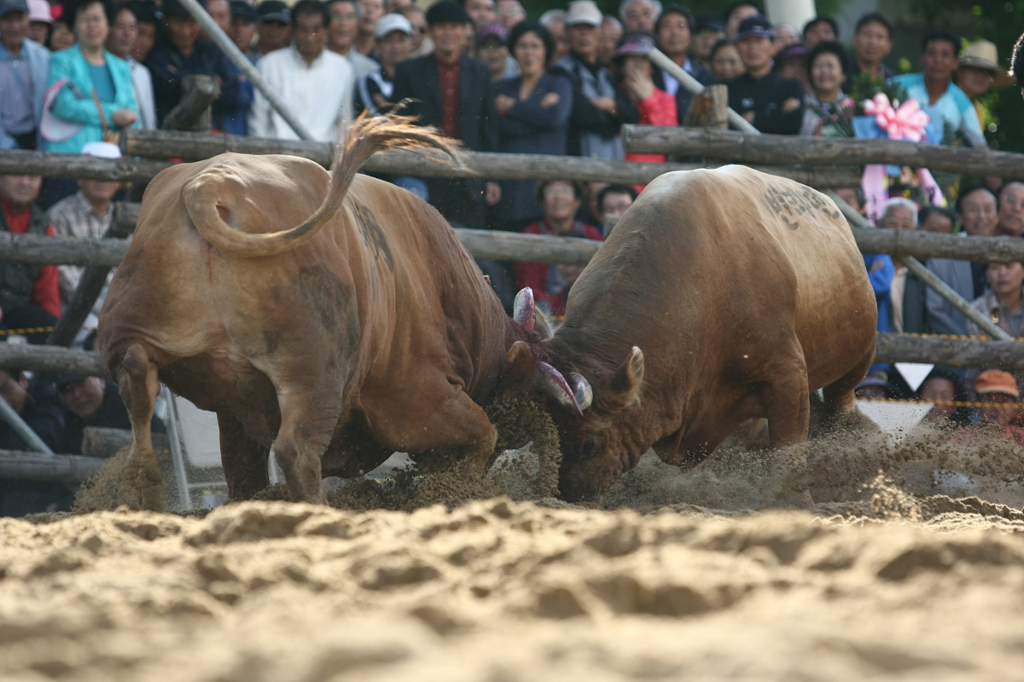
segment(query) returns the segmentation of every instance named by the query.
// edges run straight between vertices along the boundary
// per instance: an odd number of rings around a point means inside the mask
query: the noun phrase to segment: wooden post
[[[1024,154],[991,150],[983,147],[954,147],[890,140],[886,138],[862,139],[774,135],[753,135],[726,130],[654,126],[623,125],[622,138],[626,151],[673,154],[681,156],[725,160],[748,164],[800,164],[812,166],[888,164],[979,176],[995,175],[1008,179],[1024,179]]]
[[[61,347],[0,343],[0,368],[7,368],[51,374],[64,373],[108,377],[99,353],[94,351],[72,350]]]
[[[220,94],[220,87],[211,76],[193,74],[185,76],[182,80],[182,98],[176,106],[165,117],[162,127],[168,130],[195,131],[208,131],[212,128],[210,107]]]
[[[27,175],[126,182],[147,181],[172,164],[166,161],[138,160],[130,158],[112,159],[103,159],[85,155],[60,154],[21,150],[1,150],[0,155],[0,175]]]
[[[107,461],[103,459],[72,455],[46,455],[20,451],[0,450],[0,478],[22,480],[49,481],[71,483],[81,483],[97,473]]]
[[[721,84],[715,84],[706,87],[704,91],[692,97],[689,108],[684,116],[683,125],[687,127],[695,127],[718,128],[724,129],[728,127],[728,86]]]

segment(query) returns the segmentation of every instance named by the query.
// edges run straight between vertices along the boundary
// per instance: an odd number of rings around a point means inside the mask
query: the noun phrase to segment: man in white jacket
[[[314,0],[301,0],[292,9],[293,44],[287,48],[268,53],[258,61],[258,68],[264,80],[290,107],[316,140],[334,142],[352,116],[353,78],[352,68],[345,58],[325,48],[329,15],[326,6]],[[298,135],[272,107],[267,99],[257,90],[249,118],[249,135],[287,139],[298,139]]]

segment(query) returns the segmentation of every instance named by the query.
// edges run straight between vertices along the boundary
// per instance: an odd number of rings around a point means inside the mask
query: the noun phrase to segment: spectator
[[[628,33],[635,33],[639,32],[653,34],[656,21],[662,12],[662,5],[660,0],[623,0],[619,7],[619,15],[624,31]]]
[[[230,0],[207,0],[207,4],[206,8],[208,13],[215,22],[226,34],[230,35],[231,19]],[[209,40],[211,38],[203,32],[203,37]]]
[[[776,74],[783,78],[797,81],[801,86],[803,93],[811,93],[811,88],[808,71],[808,50],[802,45],[797,44],[778,51],[774,59],[774,69]]]
[[[622,123],[636,123],[639,119],[639,111],[629,95],[623,90],[615,87],[610,72],[596,61],[598,29],[602,21],[602,15],[593,0],[572,0],[566,19],[571,52],[551,67],[555,72],[568,78],[573,85],[573,111],[570,119],[569,140],[569,154],[594,158],[623,159],[624,153],[618,133]]]
[[[165,32],[149,55],[146,64],[152,74],[158,122],[162,125],[165,119],[182,98],[182,79],[188,75],[204,75],[212,77],[219,82],[220,94],[211,107],[214,117],[232,114],[239,105],[240,82],[237,76],[238,71],[231,66],[229,61],[215,45],[200,38],[200,26],[178,0],[164,0],[162,6]]]
[[[923,72],[897,76],[892,80],[906,88],[909,97],[917,99],[922,108],[929,108],[942,119],[943,123],[955,132],[962,133],[970,146],[986,146],[985,141],[976,112],[969,98],[952,81],[952,76],[959,66],[960,37],[945,29],[933,29],[926,34],[922,42],[922,62]]]
[[[956,203],[957,214],[968,235],[992,236],[998,217],[998,199],[993,191],[982,183],[964,187]],[[927,264],[928,269],[969,302],[984,295],[987,274],[987,264],[940,258],[931,258]],[[926,309],[931,333],[958,335],[966,335],[967,319],[933,290],[929,289],[926,294]]]
[[[400,12],[410,21],[414,31],[412,42],[412,50],[410,54],[410,58],[417,58],[428,55],[433,53],[434,48],[433,41],[427,35],[428,28],[425,13],[415,5],[411,5]]]
[[[556,63],[571,52],[566,29],[566,11],[558,9],[553,9],[545,12],[540,16],[539,21],[544,27],[548,29],[555,41],[556,48],[552,63]]]
[[[520,0],[498,0],[495,6],[497,22],[502,24],[509,32],[519,23],[523,21],[527,18],[526,10]]]
[[[932,409],[925,415],[924,419],[933,422],[963,426],[970,424],[970,413],[968,409],[950,404],[957,401],[964,402],[968,397],[965,390],[963,372],[954,368],[940,367],[935,367],[929,374],[917,391],[916,397],[923,402],[935,403]]]
[[[55,385],[67,408],[64,427],[60,435],[59,444],[60,452],[68,454],[81,454],[85,427],[97,427],[130,430],[131,424],[126,408],[119,394],[118,386],[113,382],[100,377],[69,374],[61,374],[56,376]],[[151,424],[152,431],[159,433],[166,433],[165,425],[154,415]]]
[[[328,8],[316,0],[300,0],[291,12],[295,41],[292,46],[263,56],[258,63],[259,72],[269,87],[285,100],[316,140],[335,143],[344,125],[351,119],[354,81],[351,67],[344,57],[325,49],[326,33],[329,17]],[[284,139],[298,139],[298,135],[262,94],[257,91],[248,121],[249,133],[254,136]]]
[[[722,39],[713,46],[711,54],[712,58],[711,65],[712,72],[717,82],[726,83],[743,74],[745,69],[736,45],[728,39]]]
[[[640,115],[638,124],[645,125],[677,126],[676,98],[655,86],[652,77],[653,67],[648,57],[654,46],[654,40],[646,33],[633,33],[626,35],[615,55],[616,64],[621,75],[623,87],[635,103]],[[633,153],[626,154],[626,159],[641,162],[663,163],[667,160],[664,154]]]
[[[974,383],[974,390],[978,402],[983,403],[983,407],[978,408],[979,427],[995,427],[1006,437],[1020,446],[1024,446],[1024,429],[1014,423],[1020,416],[1020,410],[1013,405],[1019,400],[1018,384],[1013,375],[1005,371],[989,370],[980,374]]]
[[[79,154],[87,143],[101,140],[106,131],[116,131],[129,127],[138,127],[138,111],[128,63],[104,49],[113,10],[112,0],[84,0],[72,9],[71,19],[78,41],[75,47],[51,55],[49,70],[49,82],[51,86],[62,79],[67,79],[54,100],[50,111],[57,120],[80,127],[76,133],[62,140],[48,139],[46,146],[49,152]]]
[[[544,181],[538,184],[535,196],[536,202],[542,206],[543,212],[542,220],[526,228],[522,233],[571,237],[581,237],[600,241],[604,238],[597,228],[574,219],[582,201],[583,188],[579,184],[565,181]],[[549,264],[517,262],[514,267],[516,290],[529,286],[533,289],[535,299],[539,307],[554,315],[564,315],[568,288],[579,274],[571,271],[560,272],[558,268]],[[571,281],[565,279],[566,274]]]
[[[477,33],[478,49],[478,57],[488,68],[493,83],[515,77],[519,71],[519,67],[509,53],[508,40],[508,31],[500,24],[493,23],[480,26]]]
[[[612,65],[612,59],[624,32],[622,25],[619,20],[612,16],[608,15],[604,15],[600,29],[598,44],[598,60],[600,64],[610,69]]]
[[[497,19],[494,0],[463,0],[462,4],[470,17],[476,29],[486,24],[496,23]]]
[[[1003,88],[1013,84],[1013,79],[998,64],[997,47],[987,40],[979,40],[970,44],[961,55],[955,79],[956,84],[972,102],[980,124],[984,127],[987,117],[985,108],[980,100],[981,96],[988,92],[992,87]]]
[[[495,107],[498,114],[498,151],[506,153],[565,155],[567,150],[569,117],[572,110],[572,84],[563,77],[546,71],[554,51],[554,41],[549,32],[538,22],[524,21],[513,30],[511,40],[512,50],[522,72],[521,76],[496,84],[495,89]],[[501,181],[501,200],[493,209],[503,230],[518,231],[541,218],[542,212],[533,195],[534,181]]]
[[[655,28],[655,34],[658,48],[674,62],[701,84],[707,86],[716,83],[713,73],[688,57],[691,39],[692,13],[686,8],[679,5],[670,5],[665,7],[658,19]],[[656,69],[653,74],[654,85],[675,98],[677,117],[680,123],[688,110],[692,99],[692,93],[680,84],[674,77],[660,69]]]
[[[47,45],[53,25],[53,20],[51,15],[50,4],[45,0],[27,0],[29,25],[27,32],[27,37],[41,46]]]
[[[948,234],[952,233],[956,222],[956,218],[954,214],[947,209],[936,206],[925,206],[920,209],[919,214],[919,226],[921,230],[939,233]]]
[[[616,223],[637,198],[637,191],[630,186],[617,184],[609,184],[599,191],[596,200],[597,212],[594,217],[599,220],[605,236],[609,235],[613,223]]]
[[[256,48],[261,57],[273,51],[289,47],[292,42],[291,12],[287,5],[279,0],[265,0],[257,6],[259,39]]]
[[[853,118],[853,102],[842,92],[841,87],[848,74],[849,68],[848,56],[844,48],[836,42],[822,42],[812,51],[808,61],[811,90],[805,97],[805,110],[800,135],[821,135],[823,123],[837,117]]]
[[[129,4],[137,20],[136,35],[130,50],[133,60],[144,65],[150,52],[155,45],[158,33],[158,25],[157,10],[155,4],[149,0],[130,0]]]
[[[736,38],[739,51],[746,73],[729,82],[729,106],[763,133],[795,134],[799,132],[803,117],[803,92],[799,82],[780,77],[772,71],[772,43],[775,31],[762,15],[746,18],[741,24]]]
[[[247,116],[255,97],[255,88],[244,72],[229,59],[226,64],[238,84],[238,98],[234,109],[221,108],[213,117],[212,127],[228,134],[244,136],[248,134]],[[227,34],[252,64],[256,63],[256,54],[252,47],[252,40],[255,33],[257,15],[255,9],[243,0],[231,0],[228,6],[230,15]]]
[[[353,74],[356,81],[367,75],[380,72],[382,65],[353,48],[353,44],[356,37],[360,21],[361,4],[356,0],[337,0],[328,4],[330,11],[330,21],[328,29],[328,48],[346,58],[352,68]]]
[[[412,0],[386,0],[385,5],[385,14],[394,13],[401,14],[405,8],[413,6]]]
[[[895,272],[895,267],[890,256],[883,254],[863,254],[864,263],[867,270],[870,282],[876,298],[877,312],[877,320],[876,331],[881,332],[888,332],[891,318],[891,290]],[[890,367],[889,363],[874,363],[869,369],[869,375],[875,375],[887,380]]]
[[[1021,237],[1024,229],[1024,182],[1018,181],[1009,181],[998,190],[998,221],[994,233],[997,236]]]
[[[697,18],[692,28],[692,52],[694,61],[711,72],[712,49],[718,42],[726,37],[724,25],[720,16],[714,13],[701,15]]]
[[[65,11],[64,15],[54,18],[54,24],[47,47],[53,52],[57,52],[69,48],[75,44],[76,40],[72,25],[70,23],[70,12]]]
[[[150,71],[131,55],[131,49],[137,39],[138,23],[133,8],[129,3],[119,7],[106,42],[106,49],[116,56],[127,61],[139,116],[140,127],[144,129],[155,129],[157,125],[153,85]]]
[[[382,59],[382,71],[367,74],[358,79],[355,96],[354,115],[358,116],[364,110],[368,110],[374,115],[386,113],[393,104],[394,78],[398,65],[407,60],[411,51],[413,28],[410,22],[401,14],[387,14],[378,21],[376,31],[378,36],[377,49]]]
[[[863,188],[859,186],[852,188],[836,188],[832,191],[844,201],[860,215],[864,216],[865,212],[864,208],[865,200]],[[847,217],[847,221],[851,228],[854,224]]]
[[[775,25],[776,37],[774,44],[777,54],[788,47],[796,45],[802,45],[802,40],[800,32],[793,25],[786,22],[782,22]]]
[[[754,16],[758,16],[763,14],[761,7],[750,0],[737,0],[726,8],[724,15],[726,20],[725,27],[726,37],[734,39],[738,32],[740,23],[746,19]]]
[[[231,9],[232,17],[230,37],[242,53],[249,59],[250,63],[255,64],[259,56],[253,45],[256,33],[258,16],[254,7],[244,0],[231,0]]]
[[[360,13],[359,24],[356,39],[356,50],[366,56],[371,56],[376,45],[375,30],[377,22],[384,14],[384,0],[358,0],[360,4]]]
[[[888,18],[880,12],[874,11],[862,15],[858,20],[852,41],[853,49],[853,58],[851,78],[857,77],[862,72],[869,72],[871,79],[890,78],[895,75],[881,62],[892,50],[892,24]],[[849,92],[852,83],[845,88]]]
[[[409,114],[419,116],[419,124],[438,127],[448,138],[462,141],[467,148],[474,151],[494,151],[497,145],[497,120],[489,74],[485,65],[460,53],[470,20],[462,6],[454,2],[445,1],[434,4],[427,13],[430,34],[435,44],[434,54],[404,62],[396,70],[394,100],[399,101],[409,98],[416,100],[409,107]],[[430,178],[427,182],[431,203],[452,223],[464,227],[483,228],[486,212],[485,193],[492,206],[500,197],[500,188],[495,184],[474,179]]]
[[[28,6],[24,0],[1,0],[0,5],[0,93],[4,94],[0,108],[0,149],[20,149],[33,150],[37,148],[39,123],[43,110],[43,98],[46,91],[50,56],[48,49],[31,41],[25,42],[29,26]]]
[[[59,436],[64,426],[63,408],[52,384],[35,379],[30,382],[25,372],[14,369],[0,369],[0,397],[7,402],[37,436],[53,450],[59,451]],[[0,479],[0,517],[19,517],[35,513],[63,511],[70,511],[73,495],[66,485],[57,483],[6,479]],[[6,450],[25,451],[32,449],[6,422],[0,420],[0,449]]]
[[[51,207],[49,214],[56,237],[85,237],[97,239],[104,237],[111,224],[113,213],[112,199],[120,187],[116,181],[77,180],[79,189],[77,193],[62,200]],[[61,265],[58,269],[59,286],[61,301],[66,306],[70,301],[86,268],[74,265]],[[92,142],[83,149],[82,154],[109,159],[121,158],[120,150],[116,145],[105,142]]]
[[[803,44],[807,50],[812,51],[820,42],[837,42],[839,34],[838,26],[834,18],[827,16],[818,16],[805,23],[803,30]]]
[[[990,288],[984,294],[973,301],[972,307],[1012,337],[1019,338],[1023,336],[1021,327],[1024,320],[1024,296],[1021,291],[1024,284],[1024,265],[1016,262],[1007,264],[990,263],[986,269],[987,278]],[[967,319],[966,328],[968,334],[974,336],[988,335],[971,321]]]
[[[891,329],[901,333],[925,333],[925,285],[894,257],[892,259],[895,270],[890,291],[891,313]],[[916,205],[910,200],[900,197],[892,197],[884,204],[878,227],[911,231],[917,229],[918,213]]]
[[[0,325],[8,329],[44,328],[53,326],[61,314],[61,309],[56,266],[9,262],[0,262]],[[35,176],[0,176],[0,202],[3,212],[0,230],[16,234],[24,234],[54,236],[54,230],[45,213],[34,204],[40,193],[42,178]],[[47,332],[25,334],[30,343],[45,344]]]

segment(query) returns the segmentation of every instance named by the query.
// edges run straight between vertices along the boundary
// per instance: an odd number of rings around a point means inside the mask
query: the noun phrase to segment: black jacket
[[[483,63],[463,55],[460,59],[459,88],[459,134],[464,146],[473,151],[497,151],[497,119],[489,71]],[[418,124],[440,128],[442,123],[442,101],[437,59],[431,54],[399,64],[395,75],[392,102],[397,103],[408,98],[414,101],[400,113],[419,116]],[[485,218],[484,181],[476,179],[458,179],[428,178],[427,183],[430,194],[430,201],[449,221],[473,228],[483,228]]]
[[[580,135],[587,133],[598,134],[605,138],[611,138],[617,136],[623,123],[637,124],[640,118],[639,111],[629,94],[622,87],[616,87],[614,98],[616,102],[617,116],[613,116],[604,110],[593,105],[590,100],[583,92],[583,82],[580,69],[586,69],[596,76],[599,71],[607,69],[598,63],[588,65],[577,53],[571,53],[550,67],[551,72],[568,78],[573,87],[573,109],[570,118],[568,154],[577,156],[581,155]]]
[[[741,115],[754,111],[753,125],[762,133],[797,135],[800,131],[804,110],[804,90],[798,81],[781,77],[773,71],[758,80],[746,73],[729,81],[729,106]],[[789,98],[796,98],[801,105],[791,112],[783,112],[781,106]]]
[[[677,108],[679,125],[683,125],[684,118],[688,110],[693,97],[692,93],[680,84],[676,97]],[[690,61],[692,72],[690,73],[701,85],[708,86],[717,82],[712,72],[691,59]],[[655,86],[664,91],[668,91],[665,85],[665,74],[660,68],[654,68],[652,78]]]

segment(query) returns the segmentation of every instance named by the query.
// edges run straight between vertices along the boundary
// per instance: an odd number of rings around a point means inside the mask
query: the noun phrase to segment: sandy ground
[[[465,681],[665,679],[1024,679],[1024,517],[1017,497],[1024,452],[997,443],[968,448],[941,436],[894,448],[873,440],[821,441],[790,453],[750,456],[722,453],[687,475],[649,459],[610,493],[602,509],[578,509],[536,493],[532,501],[515,502],[508,496],[424,506],[413,511],[356,511],[269,501],[230,504],[200,518],[119,510],[25,520],[0,520],[0,680],[135,680],[232,682],[411,679]],[[521,471],[513,495],[523,500],[524,475]],[[410,506],[392,494],[386,504]],[[806,456],[808,469],[789,464]]]

